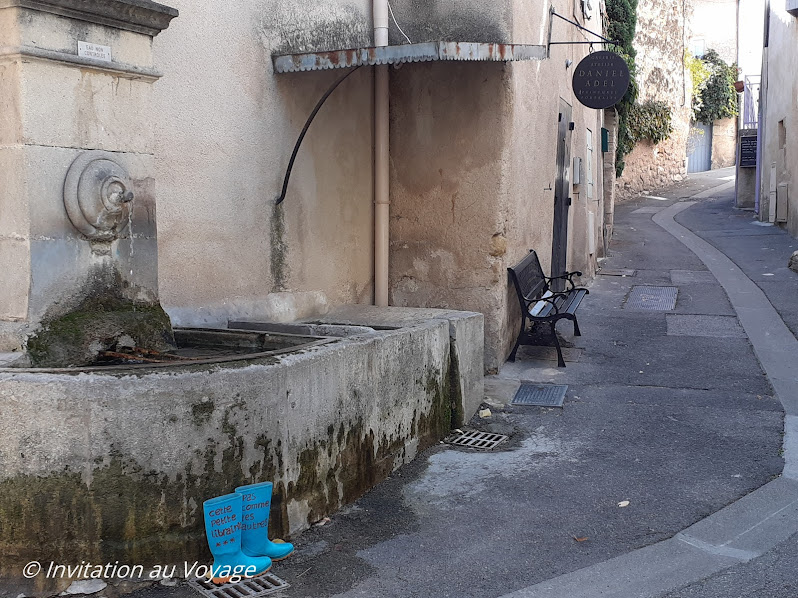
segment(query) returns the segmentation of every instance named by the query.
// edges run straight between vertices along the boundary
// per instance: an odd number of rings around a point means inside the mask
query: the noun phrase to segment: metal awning
[[[272,59],[276,73],[302,72],[369,65],[394,65],[415,62],[446,61],[482,61],[501,62],[531,60],[544,60],[547,56],[547,46],[535,45],[442,41],[378,47],[374,47],[281,55],[274,55]]]

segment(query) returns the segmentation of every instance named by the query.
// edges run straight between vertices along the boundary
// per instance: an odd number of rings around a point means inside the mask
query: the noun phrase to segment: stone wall
[[[618,199],[625,199],[657,189],[682,179],[686,172],[687,139],[689,134],[691,84],[683,62],[686,27],[690,16],[690,2],[684,4],[658,0],[638,3],[638,21],[634,44],[637,51],[637,80],[639,87],[639,102],[650,100],[664,101],[671,107],[673,130],[670,138],[656,145],[647,141],[640,142],[625,159],[626,164],[623,174],[617,181]]]

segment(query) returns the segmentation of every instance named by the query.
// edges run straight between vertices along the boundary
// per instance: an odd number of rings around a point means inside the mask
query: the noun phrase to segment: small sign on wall
[[[107,46],[90,43],[82,41],[78,41],[78,57],[88,58],[105,62],[112,62],[111,47]]]
[[[741,136],[740,139],[740,152],[739,163],[740,167],[756,167],[757,163],[757,135]]]

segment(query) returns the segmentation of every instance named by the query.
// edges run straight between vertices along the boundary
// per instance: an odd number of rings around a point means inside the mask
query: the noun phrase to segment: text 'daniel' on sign
[[[600,109],[608,108],[618,103],[625,95],[630,83],[630,73],[625,60],[618,54],[608,51],[598,51],[590,54],[581,61],[576,68],[573,75],[573,90],[578,101],[589,108]]]

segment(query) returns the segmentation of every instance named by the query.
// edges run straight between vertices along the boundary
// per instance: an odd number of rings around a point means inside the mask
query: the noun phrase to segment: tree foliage
[[[670,107],[666,102],[650,100],[632,105],[628,118],[628,130],[631,140],[636,143],[645,139],[656,144],[669,138],[673,130],[672,123],[672,112]]]
[[[701,59],[685,55],[685,64],[691,75],[693,83],[692,106],[693,120],[709,125],[716,120],[732,117],[738,115],[738,102],[737,93],[734,88],[734,83],[737,79],[738,71],[736,64],[730,65],[723,61],[715,50],[709,49]]]

